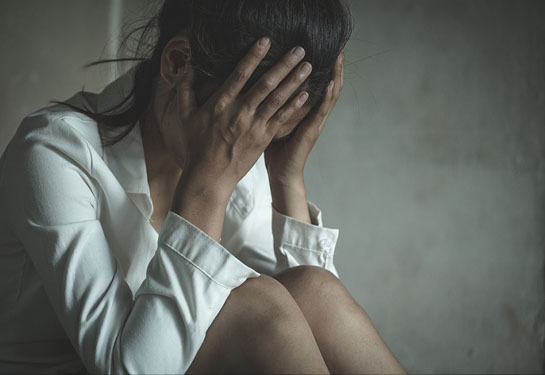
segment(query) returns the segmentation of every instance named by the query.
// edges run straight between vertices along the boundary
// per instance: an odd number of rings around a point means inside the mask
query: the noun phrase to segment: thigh
[[[255,278],[249,278],[240,286],[232,290],[224,305],[207,331],[205,339],[194,360],[188,369],[187,373],[219,373],[234,372],[241,373],[246,372],[251,373],[255,366],[252,356],[256,352],[252,349],[261,338],[256,337],[275,321],[281,320],[285,322],[298,314],[304,319],[304,316],[289,293],[280,282],[264,274]]]

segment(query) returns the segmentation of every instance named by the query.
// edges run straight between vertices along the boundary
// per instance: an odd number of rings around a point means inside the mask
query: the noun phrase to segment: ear
[[[185,32],[181,32],[169,40],[163,50],[160,63],[160,74],[162,79],[170,86],[172,86],[183,76],[186,65],[190,60],[190,44],[189,35]]]

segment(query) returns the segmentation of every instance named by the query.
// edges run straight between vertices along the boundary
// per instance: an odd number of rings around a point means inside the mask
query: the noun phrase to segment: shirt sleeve
[[[275,275],[289,268],[302,265],[315,266],[327,269],[339,279],[339,274],[334,263],[334,255],[340,229],[325,227],[323,223],[322,212],[316,204],[307,199],[311,223],[304,222],[289,216],[283,215],[273,207],[268,173],[265,164],[263,153],[252,169],[245,186],[248,190],[242,189],[236,194],[253,197],[245,200],[252,209],[246,220],[246,230],[242,231],[234,246],[234,253],[238,258],[258,272],[271,276]]]
[[[292,217],[284,215],[277,211],[271,203],[272,217],[272,223],[273,245],[276,263],[273,273],[276,274],[288,268],[300,265],[309,265],[321,267],[327,269],[339,278],[338,272],[333,262],[334,253],[339,233],[339,229],[323,227],[322,213],[318,206],[307,199],[311,224],[304,222]]]
[[[258,277],[259,273],[242,263],[211,237],[182,217],[170,210],[159,235],[156,251],[148,266],[146,278],[133,296],[109,245],[96,211],[98,193],[92,174],[93,156],[87,143],[79,136],[49,125],[39,136],[21,135],[19,141],[11,145],[2,173],[2,197],[11,228],[21,242],[43,281],[45,291],[65,331],[89,372],[96,373],[185,373],[203,342],[207,330],[233,289],[240,285],[249,277]]]

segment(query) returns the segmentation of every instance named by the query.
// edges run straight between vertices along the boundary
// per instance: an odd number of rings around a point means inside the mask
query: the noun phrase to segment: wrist
[[[281,177],[273,176],[269,176],[269,184],[271,189],[289,191],[306,191],[304,181],[304,174],[298,174],[287,177],[285,176]]]
[[[178,181],[173,201],[182,196],[190,197],[197,200],[203,200],[218,205],[227,205],[236,184],[227,183],[215,177],[208,178],[202,173],[193,174],[184,170],[181,175]]]
[[[179,179],[173,199],[170,210],[192,223],[218,242],[220,241],[223,225],[224,217],[230,194],[228,190],[215,188],[209,184],[204,183],[202,180]]]
[[[290,184],[271,184],[272,204],[275,210],[282,214],[299,220],[307,223],[311,223],[310,215],[308,209],[306,189],[303,181],[296,183],[294,182]]]

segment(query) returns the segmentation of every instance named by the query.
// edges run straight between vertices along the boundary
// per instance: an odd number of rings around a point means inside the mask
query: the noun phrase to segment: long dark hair
[[[247,83],[245,89],[295,45],[300,45],[306,50],[305,61],[309,61],[313,67],[312,73],[292,97],[302,90],[309,92],[308,104],[315,106],[323,97],[338,55],[347,42],[352,31],[352,22],[348,7],[340,0],[165,0],[161,8],[149,21],[126,36],[123,43],[136,32],[140,32],[136,55],[123,58],[100,60],[91,63],[86,66],[122,61],[137,61],[134,72],[132,88],[126,97],[112,108],[102,113],[60,101],[52,102],[65,105],[95,120],[99,126],[114,129],[128,127],[114,137],[108,138],[101,132],[101,139],[104,147],[115,144],[128,134],[141,118],[150,104],[154,79],[159,72],[161,54],[167,42],[183,29],[189,31],[191,64],[195,70],[195,87],[209,80],[221,83],[231,72],[253,43],[262,36],[268,36],[271,40],[271,46],[268,53]]]

